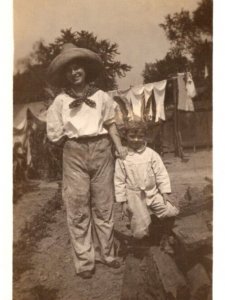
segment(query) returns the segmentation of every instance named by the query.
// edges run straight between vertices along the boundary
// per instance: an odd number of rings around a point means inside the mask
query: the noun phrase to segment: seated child
[[[169,195],[171,192],[170,180],[166,169],[159,155],[153,150],[146,146],[145,135],[146,137],[146,126],[141,122],[129,122],[126,131],[126,139],[128,150],[128,154],[124,160],[117,158],[116,162],[114,180],[116,201],[122,203],[122,210],[124,215],[129,216],[131,231],[134,238],[141,239],[149,235],[149,226],[151,222],[150,211],[160,219],[167,217],[175,217],[180,211],[171,203]]]

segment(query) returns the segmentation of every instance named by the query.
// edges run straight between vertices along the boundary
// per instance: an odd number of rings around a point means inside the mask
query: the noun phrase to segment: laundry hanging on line
[[[188,73],[178,73],[177,79],[178,83],[178,110],[189,111],[194,111],[194,106],[192,98],[194,98],[196,95],[196,91],[195,86],[193,81],[192,76],[190,72],[186,72]]]
[[[109,93],[111,97],[118,96],[122,97],[124,101],[127,106],[129,112],[128,115],[128,119],[132,119],[139,118],[142,120],[147,118],[149,120],[153,120],[158,123],[159,119],[165,120],[165,110],[164,108],[165,92],[167,80],[163,80],[163,81],[130,87],[130,88],[124,91],[119,90],[115,91],[110,91]],[[156,108],[155,117],[154,119],[153,112],[153,93],[154,95],[155,102]]]

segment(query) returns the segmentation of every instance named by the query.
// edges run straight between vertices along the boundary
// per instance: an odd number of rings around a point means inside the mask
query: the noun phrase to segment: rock
[[[166,296],[166,299],[183,300],[189,299],[189,290],[185,279],[183,275],[178,268],[175,262],[171,257],[171,256],[161,251],[159,247],[151,247],[149,253],[150,251],[150,256],[154,262],[156,266],[158,271],[158,275],[162,284],[163,289]]]
[[[191,299],[201,300],[203,299],[207,299],[211,286],[209,278],[204,268],[201,264],[197,264],[187,273],[187,277],[190,285],[191,296],[192,298]]]
[[[212,190],[211,192],[210,187],[206,186],[203,190],[201,190],[195,187],[190,187],[188,186],[185,192],[184,196],[181,200],[179,204],[180,208],[180,216],[186,216],[208,209],[212,209]]]
[[[189,216],[178,219],[175,221],[175,225],[173,229],[174,230],[172,230],[175,236],[183,246],[184,250],[188,252],[197,250],[202,247],[208,247],[210,248],[212,244],[212,233],[209,229],[205,220],[199,215],[194,214]]]
[[[145,258],[143,261],[129,254],[126,259],[125,264],[125,268],[122,289],[121,296],[120,300],[166,300],[161,284],[158,278],[157,269],[152,268],[148,263],[149,258]],[[149,269],[151,272],[150,274]]]
[[[209,276],[213,275],[212,274],[212,268],[213,260],[212,253],[209,254],[205,255],[204,255],[201,260],[202,265],[204,266]]]

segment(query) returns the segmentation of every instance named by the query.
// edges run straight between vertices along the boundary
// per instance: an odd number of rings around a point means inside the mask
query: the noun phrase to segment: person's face
[[[85,84],[86,82],[86,75],[85,71],[83,67],[76,63],[72,63],[68,65],[65,71],[65,73],[66,77],[70,84],[77,86],[80,86]]]
[[[145,134],[144,130],[140,129],[136,129],[138,130],[132,130],[128,131],[127,138],[128,146],[133,149],[136,150],[137,150],[144,146],[145,142]]]

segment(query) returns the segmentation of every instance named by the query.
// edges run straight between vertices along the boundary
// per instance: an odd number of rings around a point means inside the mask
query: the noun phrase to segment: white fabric
[[[152,197],[159,193],[170,193],[171,189],[169,177],[166,169],[159,155],[153,150],[147,147],[146,147],[144,151],[140,153],[129,150],[128,154],[124,160],[117,159],[116,163],[115,172],[115,182],[116,202],[122,202],[127,201],[126,194],[127,190],[133,190],[137,191],[137,198],[141,190],[145,191],[146,197],[146,201],[147,205],[151,205]]]
[[[153,119],[152,102],[150,98],[152,94],[153,91],[154,93],[156,104],[156,116],[155,120],[156,122],[160,119],[165,120],[164,100],[165,98],[165,89],[167,82],[167,80],[163,80],[158,82],[135,86],[130,89],[126,95],[126,97],[132,107],[133,112],[135,116],[137,116],[142,119],[143,117],[143,111],[146,106],[149,99],[150,103],[150,107],[148,115],[148,119]]]
[[[155,121],[158,122],[159,120],[160,119],[165,120],[165,111],[164,106],[165,94],[165,90],[167,82],[168,81],[164,80],[159,82],[154,83],[154,93],[156,105],[156,112]]]
[[[116,202],[125,202],[127,201],[130,213],[129,215],[132,234],[136,238],[142,238],[148,234],[148,227],[151,222],[150,212],[154,213],[157,217],[161,218],[174,216],[178,214],[178,209],[170,204],[171,203],[164,204],[162,194],[171,192],[171,189],[169,177],[165,167],[160,157],[156,152],[149,148],[145,148],[142,152],[137,152],[129,151],[124,161],[118,158],[116,162],[114,180]]]
[[[193,103],[192,98],[196,96],[196,91],[195,86],[190,73],[187,73],[186,76],[186,81],[185,78],[185,74],[183,73],[178,73],[178,79],[177,77],[178,83],[178,110],[190,111],[194,111],[194,107]]]
[[[106,92],[99,90],[97,92],[88,98],[92,100],[97,104],[95,108],[90,107],[86,103],[82,103],[79,107],[71,109],[70,110],[69,105],[74,99],[66,94],[61,94],[57,96],[52,104],[49,108],[47,114],[47,132],[48,136],[51,141],[58,141],[61,137],[66,136],[70,138],[76,138],[84,136],[95,136],[107,133],[107,131],[103,126],[114,122],[115,113],[114,104],[112,100]]]
[[[187,76],[186,88],[187,92],[187,96],[191,98],[194,98],[195,97],[197,93],[196,92],[195,86],[193,81],[191,73],[188,72],[186,76]]]
[[[147,106],[147,102],[150,101],[150,106],[148,114],[148,116],[147,116],[149,120],[152,120],[153,118],[152,100],[152,93],[154,86],[153,82],[148,84],[144,85],[144,91],[145,103],[145,107]]]
[[[141,118],[142,116],[142,111],[144,103],[143,94],[143,90],[144,92],[143,88],[141,93],[137,88],[133,88],[127,93],[126,97],[128,100],[132,108],[133,114]]]

